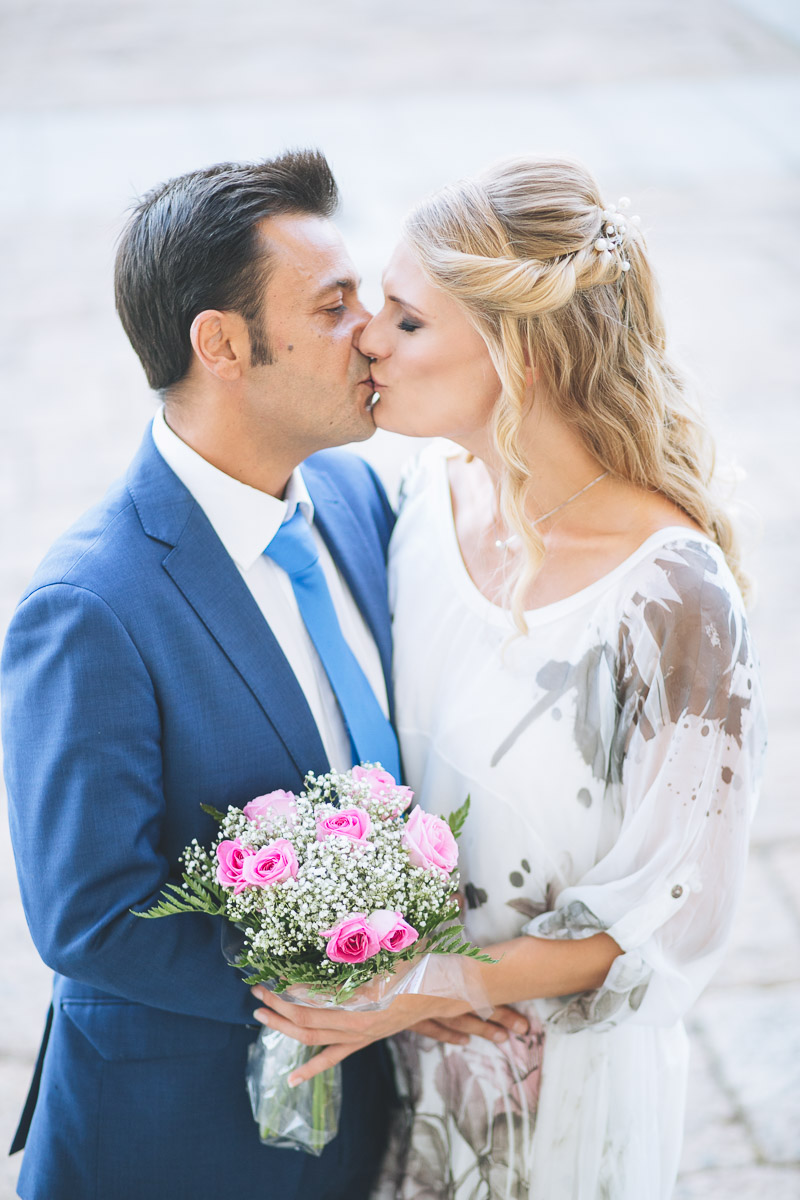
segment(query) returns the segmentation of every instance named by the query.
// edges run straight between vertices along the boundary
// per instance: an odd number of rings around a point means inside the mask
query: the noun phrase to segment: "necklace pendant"
[[[531,522],[531,527],[534,528],[558,513],[609,475],[609,471],[605,471],[599,475],[561,503]],[[498,551],[506,552],[511,544],[517,540],[519,535],[513,532],[506,540],[496,539],[494,543]],[[498,517],[495,515],[495,523],[498,524]]]

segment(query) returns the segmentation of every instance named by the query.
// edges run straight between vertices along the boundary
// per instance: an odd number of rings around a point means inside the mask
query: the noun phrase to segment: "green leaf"
[[[428,935],[426,949],[432,954],[456,954],[468,956],[482,962],[493,963],[497,961],[484,953],[478,948],[474,946],[466,939],[463,927],[459,922],[440,925]]]
[[[228,814],[221,812],[212,806],[204,804],[200,804],[201,809],[209,815],[220,824]]]
[[[225,897],[219,885],[192,878],[184,874],[182,884],[168,883],[162,891],[163,900],[159,901],[144,912],[134,912],[134,915],[144,918],[154,918],[186,912],[199,912],[211,915],[219,915],[225,913]]]
[[[455,838],[459,837],[462,831],[468,815],[470,807],[470,796],[468,795],[463,805],[448,816],[448,824]]]

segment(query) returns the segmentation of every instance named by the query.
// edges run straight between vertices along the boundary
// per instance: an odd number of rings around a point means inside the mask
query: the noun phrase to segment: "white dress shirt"
[[[234,562],[285,655],[311,710],[332,769],[345,771],[351,764],[350,742],[341,712],[321,661],[305,626],[287,573],[263,553],[282,523],[290,518],[298,507],[309,523],[342,632],[360,664],[385,714],[389,715],[386,690],[378,648],[350,592],[313,521],[314,507],[299,468],[291,475],[283,501],[240,482],[217,469],[183,442],[166,424],[163,406],[153,421],[152,434],[157,450],[202,508],[218,537]]]

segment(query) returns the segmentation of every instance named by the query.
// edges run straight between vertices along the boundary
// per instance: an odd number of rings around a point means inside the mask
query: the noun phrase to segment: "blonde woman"
[[[642,234],[623,201],[608,208],[589,173],[571,162],[520,159],[445,189],[414,210],[384,277],[386,304],[362,334],[361,350],[373,359],[376,425],[405,434],[449,438],[449,449],[427,448],[407,485],[391,549],[398,731],[409,783],[426,809],[445,812],[472,796],[461,859],[467,933],[499,961],[480,970],[491,1003],[516,1006],[530,1022],[527,1033],[468,1039],[456,1002],[416,996],[395,1002],[385,1015],[313,1015],[294,1036],[331,1044],[316,1061],[322,1066],[383,1033],[447,1022],[457,1045],[406,1033],[394,1040],[412,1114],[409,1138],[389,1191],[403,1197],[668,1200],[678,1170],[688,1049],[681,1019],[721,960],[740,888],[765,736],[757,669],[743,606],[734,532],[712,489],[709,443],[668,354],[657,290]],[[268,1022],[292,1033],[292,1012],[273,997]]]

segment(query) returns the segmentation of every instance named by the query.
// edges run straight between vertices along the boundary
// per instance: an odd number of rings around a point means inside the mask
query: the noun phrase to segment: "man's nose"
[[[363,303],[359,302],[357,309],[355,311],[355,336],[359,337],[367,325],[371,322],[373,315],[365,306]]]

